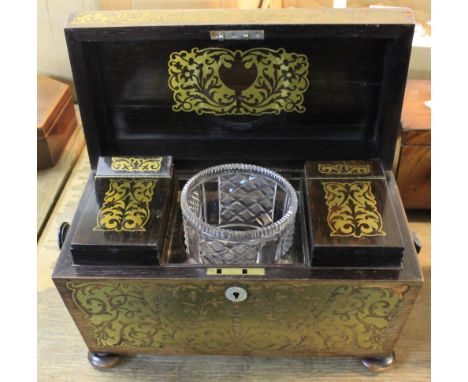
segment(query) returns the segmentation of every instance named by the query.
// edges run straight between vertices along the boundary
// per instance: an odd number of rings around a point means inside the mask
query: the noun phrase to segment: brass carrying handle
[[[57,237],[58,245],[59,249],[61,249],[63,245],[67,234],[70,227],[70,224],[67,222],[62,222],[62,223],[60,226]]]
[[[419,238],[419,237],[416,232],[412,232],[412,237],[416,252],[418,255],[421,252],[422,248],[422,244]]]

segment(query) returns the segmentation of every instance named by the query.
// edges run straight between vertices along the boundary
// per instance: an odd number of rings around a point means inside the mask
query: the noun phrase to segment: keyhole
[[[241,287],[234,286],[227,289],[226,289],[225,293],[225,297],[232,302],[234,302],[238,303],[243,301],[247,299],[247,291]]]

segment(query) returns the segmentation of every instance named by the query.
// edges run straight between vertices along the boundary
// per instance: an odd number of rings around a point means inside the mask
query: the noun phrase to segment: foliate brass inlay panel
[[[371,185],[371,181],[358,181],[354,182],[322,182],[325,193],[325,199],[328,210],[327,221],[331,231],[330,236],[351,236],[357,238],[368,236],[385,236],[386,234],[383,230],[383,220],[378,208],[376,198],[372,191]]]
[[[254,12],[249,9],[181,9],[159,10],[129,10],[79,13],[70,20],[69,25],[75,27],[90,27],[123,25],[128,26],[155,25],[181,25],[185,26],[196,25],[257,25],[268,24],[272,25],[283,24],[333,24],[338,20],[344,24],[410,24],[414,24],[413,15],[405,9],[387,9],[383,10],[371,9],[325,9],[321,12],[311,9],[286,9],[259,9]]]
[[[200,115],[204,114],[225,115],[249,115],[278,114],[282,112],[304,112],[304,93],[309,86],[308,73],[308,61],[305,55],[292,52],[287,52],[283,49],[254,48],[246,51],[238,50],[233,51],[225,48],[208,48],[202,49],[194,48],[190,51],[184,50],[172,53],[169,60],[169,79],[168,84],[173,93],[173,111],[194,112]]]
[[[149,205],[152,200],[154,189],[156,184],[156,180],[140,179],[142,180],[111,179],[101,207],[97,216],[97,226],[93,229],[96,231],[145,231],[145,225],[149,219],[150,215]]]
[[[90,12],[82,13],[76,16],[71,20],[70,25],[74,26],[86,24],[108,25],[109,24],[122,24],[135,25],[147,23],[157,23],[164,22],[165,16],[160,13],[152,11],[119,11],[115,12]]]
[[[365,287],[346,285],[294,285],[282,283],[261,283],[257,282],[236,284],[246,290],[249,297],[241,303],[234,304],[225,298],[224,292],[233,283],[219,282],[194,282],[190,283],[137,281],[75,281],[67,283],[67,287],[72,293],[73,300],[91,327],[96,347],[130,347],[151,349],[156,352],[220,354],[241,354],[247,351],[253,354],[305,354],[316,351],[332,351],[379,350],[383,348],[386,337],[404,304],[404,295],[410,288],[406,285],[395,287]]]
[[[323,174],[329,174],[352,175],[357,174],[360,175],[366,175],[371,173],[371,168],[370,164],[352,164],[330,163],[326,163],[322,164],[318,164],[318,171]]]
[[[115,171],[141,172],[155,172],[160,171],[161,167],[162,157],[148,158],[117,157],[112,157],[111,169]]]

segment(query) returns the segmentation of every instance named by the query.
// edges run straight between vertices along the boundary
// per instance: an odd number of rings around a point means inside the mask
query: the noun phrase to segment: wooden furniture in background
[[[39,75],[37,78],[37,169],[41,170],[52,166],[56,163],[75,128],[77,123],[72,96],[71,87],[68,85],[48,77]]]
[[[431,99],[431,82],[427,80],[410,80],[407,84],[401,121],[402,126],[401,137],[401,145],[398,166],[396,173],[398,185],[403,202],[406,209],[429,209],[431,206],[431,184],[430,180],[431,170],[431,111],[428,103]]]
[[[63,151],[63,153],[53,167],[43,170],[37,172],[37,237],[39,238],[49,216],[52,211],[59,196],[71,172],[83,149],[85,142],[78,108],[75,106],[76,115],[78,120],[77,125]]]

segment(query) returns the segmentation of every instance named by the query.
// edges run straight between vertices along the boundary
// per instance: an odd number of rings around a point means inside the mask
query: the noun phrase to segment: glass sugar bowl
[[[183,217],[186,250],[192,261],[203,264],[271,264],[281,259],[289,251],[293,240],[295,220],[298,207],[297,193],[286,179],[273,171],[259,166],[244,164],[225,164],[206,169],[198,173],[188,180],[181,193],[181,206]]]

